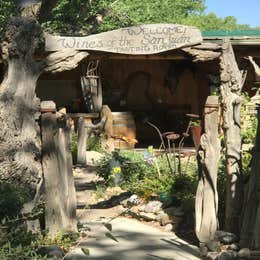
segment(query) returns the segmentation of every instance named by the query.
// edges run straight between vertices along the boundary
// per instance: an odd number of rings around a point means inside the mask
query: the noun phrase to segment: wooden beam
[[[128,55],[110,54],[106,55],[102,54],[94,54],[90,55],[88,59],[91,60],[100,60],[104,59],[113,60],[182,60],[187,59],[187,56],[184,55],[179,53],[174,54],[170,54],[164,53],[165,54],[155,55]]]

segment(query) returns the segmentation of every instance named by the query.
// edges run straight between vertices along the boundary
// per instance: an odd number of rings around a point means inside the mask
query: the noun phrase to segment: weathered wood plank
[[[42,68],[44,72],[52,73],[56,73],[69,70],[75,69],[81,61],[89,56],[88,52],[83,51],[79,51],[71,49],[64,49],[66,50],[61,50],[57,52],[52,53],[46,57],[46,61],[45,59],[43,63],[42,61]]]
[[[46,51],[58,51],[66,49],[83,50],[90,50],[134,55],[159,53],[174,49],[198,44],[202,42],[202,37],[200,32],[197,28],[193,27],[175,24],[152,24],[148,25],[144,25],[129,27],[84,37],[72,37],[50,36],[46,36]]]
[[[214,240],[214,235],[217,229],[218,225],[217,215],[218,209],[217,177],[218,163],[220,155],[220,143],[218,131],[218,96],[209,96],[207,99],[204,111],[205,116],[204,119],[204,132],[201,137],[201,144],[198,152],[199,172],[199,181],[196,196],[195,206],[196,220],[196,234],[200,242],[206,244]]]

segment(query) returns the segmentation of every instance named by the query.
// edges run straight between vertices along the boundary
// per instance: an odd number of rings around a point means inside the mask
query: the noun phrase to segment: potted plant
[[[190,128],[191,131],[193,142],[196,150],[197,152],[200,145],[201,131],[202,128],[201,127],[201,121],[197,118],[193,118],[191,119]]]
[[[189,127],[189,128],[191,131],[193,142],[196,149],[197,152],[200,144],[201,132],[201,123],[200,116],[196,114],[185,114],[190,118]]]

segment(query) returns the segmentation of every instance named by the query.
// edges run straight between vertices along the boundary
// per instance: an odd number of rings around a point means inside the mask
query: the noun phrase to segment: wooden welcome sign
[[[87,50],[100,51],[114,53],[136,55],[154,54],[170,50],[193,45],[198,44],[202,42],[202,37],[200,32],[197,28],[175,24],[148,24],[150,25],[145,25],[123,28],[98,34],[82,37],[46,36],[46,51],[57,51],[66,49]]]

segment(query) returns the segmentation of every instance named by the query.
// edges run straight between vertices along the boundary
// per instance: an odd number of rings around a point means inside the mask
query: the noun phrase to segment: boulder
[[[233,243],[233,244],[227,246],[227,250],[238,251],[239,251],[240,248],[238,244],[237,243]]]
[[[227,251],[225,252],[221,252],[216,259],[219,260],[234,260],[239,259],[237,252],[231,251]]]
[[[172,224],[172,220],[170,218],[168,214],[164,213],[159,213],[161,214],[157,215],[156,220],[159,221],[162,226],[164,226],[168,224]]]
[[[162,210],[162,202],[158,201],[151,201],[147,203],[144,209],[144,212],[149,213],[154,213],[158,212]]]
[[[217,258],[219,254],[218,252],[209,252],[207,255],[202,258],[202,259],[207,260],[217,260]]]
[[[170,224],[165,225],[164,230],[167,232],[169,232],[173,230],[173,225],[169,223]]]
[[[48,245],[50,246],[43,246],[39,247],[38,252],[40,255],[49,257],[54,258],[54,257],[58,259],[63,259],[64,255],[65,255],[61,248],[57,247],[59,246],[52,245]]]
[[[98,153],[100,152],[92,151],[86,151],[86,159],[87,165],[93,166],[104,157],[104,154]]]
[[[216,231],[215,234],[215,240],[219,241],[224,244],[229,244],[227,245],[234,243],[238,241],[238,239],[236,235],[235,234],[223,231]]]
[[[140,211],[139,216],[148,221],[152,221],[156,220],[156,215],[152,213],[141,212]]]
[[[131,197],[124,200],[119,204],[123,205],[125,207],[129,207],[134,206],[140,204],[141,201],[140,198],[136,195],[135,194],[131,196]]]
[[[250,257],[251,255],[250,249],[246,248],[242,248],[238,253],[239,257],[243,259],[244,257],[246,259]]]

